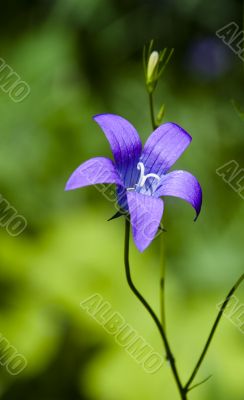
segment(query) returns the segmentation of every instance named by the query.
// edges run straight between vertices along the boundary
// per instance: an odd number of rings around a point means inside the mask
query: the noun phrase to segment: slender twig
[[[187,400],[186,392],[183,387],[181,382],[179,376],[175,363],[174,357],[173,355],[167,338],[163,327],[160,322],[157,316],[148,303],[137,289],[134,284],[132,280],[130,271],[129,254],[130,227],[130,222],[127,218],[125,221],[125,238],[124,257],[124,261],[127,281],[130,288],[134,294],[139,300],[143,305],[151,316],[155,323],[158,329],[163,341],[165,348],[166,352],[166,356],[170,364],[172,371],[174,377],[180,394],[181,396],[181,400]]]
[[[197,373],[199,369],[208,350],[208,349],[213,337],[221,318],[224,311],[231,297],[236,290],[244,279],[244,274],[242,274],[242,275],[235,284],[229,292],[225,299],[225,301],[223,302],[216,319],[214,323],[209,336],[207,340],[203,350],[197,363],[190,377],[185,386],[185,390],[186,388],[187,392],[189,388]]]
[[[213,376],[211,375],[208,376],[208,377],[196,384],[188,388],[187,392],[188,392],[205,383]]]

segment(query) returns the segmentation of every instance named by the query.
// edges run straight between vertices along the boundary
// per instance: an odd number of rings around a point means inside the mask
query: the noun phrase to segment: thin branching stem
[[[183,387],[176,367],[175,360],[173,355],[166,335],[164,329],[159,320],[157,316],[148,303],[137,289],[134,284],[132,280],[130,271],[129,254],[130,227],[130,222],[126,217],[125,222],[125,238],[124,257],[124,261],[127,281],[130,288],[134,294],[144,306],[154,321],[158,329],[164,344],[166,353],[166,357],[170,364],[172,372],[178,388],[179,392],[181,396],[181,400],[187,400],[186,392]]]
[[[166,356],[170,363],[172,371],[180,393],[182,400],[186,400],[188,392],[207,381],[209,377],[203,381],[195,385],[191,385],[206,355],[214,335],[225,309],[226,308],[231,297],[244,279],[244,273],[239,279],[229,292],[222,305],[217,316],[202,352],[194,369],[187,382],[184,386],[181,383],[178,372],[175,365],[175,361],[168,342],[165,327],[165,272],[163,267],[161,281],[161,302],[162,324],[160,322],[157,316],[143,297],[135,287],[131,279],[129,263],[129,244],[130,222],[126,220],[125,247],[125,263],[127,280],[131,289],[147,310],[153,319],[157,326],[163,340],[166,352]],[[157,122],[155,118],[153,96],[153,90],[148,90],[151,123],[154,131],[157,127]],[[173,48],[165,64],[165,67],[173,54]],[[244,11],[243,13],[243,19],[244,17]]]
[[[231,297],[236,290],[244,279],[244,274],[242,274],[242,275],[235,284],[229,292],[226,297],[224,302],[222,304],[216,319],[214,323],[210,333],[203,350],[195,367],[190,377],[185,386],[185,388],[188,392],[190,386],[194,379],[205,357],[216,330],[226,307],[230,301]]]

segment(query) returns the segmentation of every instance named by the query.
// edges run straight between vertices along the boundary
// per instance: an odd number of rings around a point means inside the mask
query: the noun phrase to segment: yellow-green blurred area
[[[27,229],[19,236],[11,237],[3,226],[0,231],[0,333],[27,359],[28,365],[19,375],[12,376],[2,364],[0,368],[0,400],[89,400],[180,399],[167,362],[153,375],[147,374],[114,339],[80,307],[80,302],[95,293],[99,293],[157,352],[164,355],[164,349],[153,321],[129,290],[125,278],[123,260],[124,218],[106,222],[117,210],[96,188],[86,188],[71,192],[64,192],[65,183],[75,168],[89,157],[101,156],[111,157],[109,146],[102,132],[92,120],[92,115],[106,112],[119,114],[128,119],[138,130],[144,143],[151,132],[149,109],[142,67],[142,47],[152,38],[156,38],[156,48],[175,47],[175,53],[157,88],[155,99],[156,110],[164,103],[166,107],[165,121],[175,121],[193,136],[192,144],[173,168],[190,170],[199,180],[203,189],[203,207],[199,219],[194,223],[194,212],[188,204],[176,198],[166,198],[163,225],[166,229],[142,255],[131,243],[131,262],[133,279],[159,315],[161,251],[163,242],[167,275],[166,288],[167,330],[183,382],[189,378],[218,311],[217,307],[243,270],[243,234],[244,200],[216,173],[216,169],[233,159],[243,168],[244,122],[231,103],[232,98],[244,109],[244,81],[243,62],[214,33],[232,20],[242,28],[242,2],[225,0],[208,1],[192,0],[56,0],[9,0],[1,3],[0,28],[0,57],[31,87],[30,95],[20,103],[13,102],[7,93],[0,89],[0,193],[28,222]],[[206,358],[194,383],[213,375],[210,380],[189,393],[189,400],[244,400],[243,372],[244,336],[234,323],[223,317]],[[242,286],[235,295],[243,308],[244,295]]]

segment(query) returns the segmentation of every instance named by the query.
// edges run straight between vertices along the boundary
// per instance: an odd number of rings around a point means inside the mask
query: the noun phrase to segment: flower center
[[[134,188],[129,188],[126,190],[131,191],[132,191],[136,189],[137,188],[142,188],[145,184],[147,180],[147,179],[152,178],[157,179],[159,182],[160,178],[157,174],[151,173],[145,175],[145,167],[143,163],[141,162],[140,161],[137,165],[137,169],[140,170],[140,177],[138,182],[135,186]]]

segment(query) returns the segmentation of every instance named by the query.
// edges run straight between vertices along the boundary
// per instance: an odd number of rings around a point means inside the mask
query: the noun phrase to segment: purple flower
[[[114,162],[107,158],[101,157],[93,158],[85,162],[73,172],[66,185],[66,190],[71,190],[90,185],[103,184],[115,184],[117,188],[117,201],[121,208],[129,212],[135,244],[140,251],[144,251],[155,237],[163,214],[164,203],[160,196],[173,196],[178,197],[190,203],[196,212],[196,219],[200,212],[202,201],[202,192],[201,187],[196,178],[188,172],[179,170],[167,172],[186,149],[192,140],[191,136],[179,126],[173,123],[166,123],[158,127],[149,137],[143,149],[140,138],[135,128],[125,119],[119,116],[111,114],[102,114],[94,117],[94,119],[102,129],[110,144],[114,158]]]

